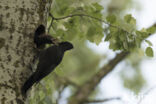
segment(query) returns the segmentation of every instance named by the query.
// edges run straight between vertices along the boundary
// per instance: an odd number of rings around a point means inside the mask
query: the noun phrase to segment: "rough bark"
[[[30,67],[29,67],[32,62],[35,55],[36,49],[34,48],[33,37],[33,33],[36,27],[40,24],[46,24],[49,9],[50,5],[52,2],[52,0],[0,0],[0,80],[0,104],[24,104],[26,103],[25,99],[22,98],[20,89],[23,84],[27,78],[28,78],[31,73]]]

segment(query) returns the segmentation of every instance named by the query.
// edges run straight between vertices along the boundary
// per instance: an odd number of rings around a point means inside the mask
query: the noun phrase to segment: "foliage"
[[[105,41],[109,41],[110,43],[110,49],[116,50],[120,50],[131,51],[137,48],[140,48],[141,42],[145,39],[150,35],[154,33],[156,29],[155,25],[154,27],[153,25],[150,29],[144,29],[146,28],[139,30],[137,30],[136,27],[136,21],[134,17],[133,17],[129,14],[124,16],[124,19],[119,19],[115,16],[113,15],[107,16],[107,22],[111,23],[110,24],[108,30],[109,28],[109,33],[107,34],[106,35]],[[151,42],[148,41],[148,42],[149,43]],[[147,40],[145,41],[147,42]],[[150,44],[148,44],[150,45],[152,44]],[[151,49],[152,51],[152,48]]]
[[[153,57],[152,43],[148,40],[145,39],[156,31],[156,26],[154,25],[149,28],[145,29],[137,30],[136,21],[134,17],[130,14],[126,14],[122,19],[119,14],[112,12],[113,10],[116,11],[116,10],[112,4],[107,8],[103,8],[103,6],[98,3],[102,0],[54,0],[53,4],[50,12],[53,16],[48,18],[48,27],[52,22],[52,26],[50,29],[50,34],[55,37],[62,41],[71,41],[74,45],[74,50],[66,54],[61,64],[56,68],[55,73],[53,73],[44,79],[38,86],[31,100],[31,104],[47,104],[56,103],[60,90],[63,92],[65,87],[71,90],[70,94],[74,93],[77,88],[73,85],[66,82],[67,80],[79,86],[86,82],[89,79],[97,72],[99,68],[99,64],[101,57],[93,52],[86,46],[85,41],[88,40],[93,43],[99,44],[104,36],[105,41],[109,42],[109,48],[115,51],[117,50],[134,52],[141,47],[141,42],[144,41],[148,44],[148,46],[145,51],[147,56]],[[125,87],[129,88],[137,92],[139,91],[145,82],[139,70],[136,70],[134,76],[130,79],[124,76],[122,76],[124,83]],[[120,8],[120,6],[117,6],[119,13],[120,12],[127,7]],[[103,9],[108,9],[107,13],[103,13]],[[125,1],[122,5],[128,4]],[[138,86],[134,86],[138,83]]]
[[[147,47],[146,50],[146,55],[150,57],[153,57],[153,51],[151,47]]]
[[[75,17],[63,19],[58,21],[54,21],[53,26],[54,28],[51,29],[51,33],[58,38],[59,38],[62,40],[66,40],[71,41],[74,39],[87,39],[98,44],[101,40],[103,36],[103,32],[102,23],[97,21],[98,20],[91,19],[93,18],[89,18],[82,16],[75,16]],[[65,2],[61,0],[59,0],[55,1],[55,2],[51,12],[55,17],[60,17],[67,16],[71,14],[85,14],[96,17],[101,18],[102,18],[102,16],[101,12],[103,9],[103,7],[96,2],[89,2],[92,0],[88,0],[89,4],[85,1],[82,1],[84,0],[78,2],[73,0],[69,0],[68,2]],[[59,10],[58,8],[59,6]],[[62,3],[63,2],[65,3]]]
[[[136,68],[127,70],[125,70],[130,72],[134,74],[133,75],[129,77],[125,75],[127,75],[127,74],[123,72],[122,75],[123,80],[124,78],[123,83],[124,87],[125,87],[133,91],[137,94],[141,91],[142,87],[144,86],[146,81],[145,80],[142,74],[140,69],[134,69]],[[135,72],[132,72],[133,71]]]
[[[138,49],[130,55],[129,56],[126,61],[125,66],[121,72],[120,71],[120,76],[122,79],[124,87],[129,89],[133,91],[137,94],[140,92],[146,83],[146,81],[142,73],[141,69],[141,65],[140,65],[144,57],[143,58],[144,54],[143,50],[140,50]]]
[[[132,51],[137,48],[140,48],[141,42],[147,38],[147,37],[155,32],[156,28],[156,26],[153,25],[152,27],[146,29],[144,28],[140,30],[136,30],[136,21],[134,17],[130,14],[124,16],[124,18],[121,18],[114,14],[111,14],[105,17],[102,14],[103,7],[98,3],[97,2],[93,2],[88,4],[86,3],[80,2],[80,4],[83,3],[83,5],[77,5],[77,2],[72,1],[72,0],[62,5],[61,0],[60,1],[56,1],[57,6],[53,6],[51,13],[56,17],[56,22],[55,20],[52,27],[55,27],[51,29],[51,33],[56,37],[61,39],[62,40],[66,40],[71,41],[75,39],[85,39],[95,43],[98,44],[100,43],[105,33],[105,41],[108,41],[110,44],[109,48],[115,51],[115,50]],[[75,16],[73,15],[78,14],[80,15]],[[58,17],[65,17],[63,18],[57,18]],[[67,9],[67,5],[69,6]],[[58,9],[56,8],[61,7]]]

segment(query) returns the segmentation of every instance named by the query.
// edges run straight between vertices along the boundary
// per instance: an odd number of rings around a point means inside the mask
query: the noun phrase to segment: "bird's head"
[[[42,25],[39,25],[35,31],[35,36],[39,36],[45,33],[45,26],[41,24]]]
[[[73,49],[73,45],[69,42],[63,42],[59,43],[59,46],[65,51],[72,49]]]

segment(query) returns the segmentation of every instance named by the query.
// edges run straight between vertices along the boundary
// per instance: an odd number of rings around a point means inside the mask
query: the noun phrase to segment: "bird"
[[[41,24],[42,25],[39,25],[35,31],[34,36],[34,43],[35,43],[37,48],[44,47],[46,43],[47,44],[56,44],[57,39],[53,37],[50,35],[46,34],[45,27],[45,26]]]
[[[36,71],[28,78],[22,87],[21,90],[23,96],[26,96],[26,94],[29,88],[30,89],[33,85],[33,84],[37,83],[52,72],[61,62],[63,58],[65,52],[69,50],[73,49],[73,45],[69,42],[62,42],[57,45],[53,45],[48,48],[41,51],[39,57],[39,63],[38,63]]]

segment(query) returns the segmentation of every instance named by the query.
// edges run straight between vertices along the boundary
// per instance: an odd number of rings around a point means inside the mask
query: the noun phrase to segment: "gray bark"
[[[27,102],[23,98],[20,91],[21,87],[25,81],[29,76],[31,73],[30,67],[29,67],[32,62],[35,55],[36,48],[35,50],[34,46],[35,46],[33,42],[33,34],[36,27],[40,24],[46,24],[48,13],[52,0],[0,0],[0,104],[24,104]]]

